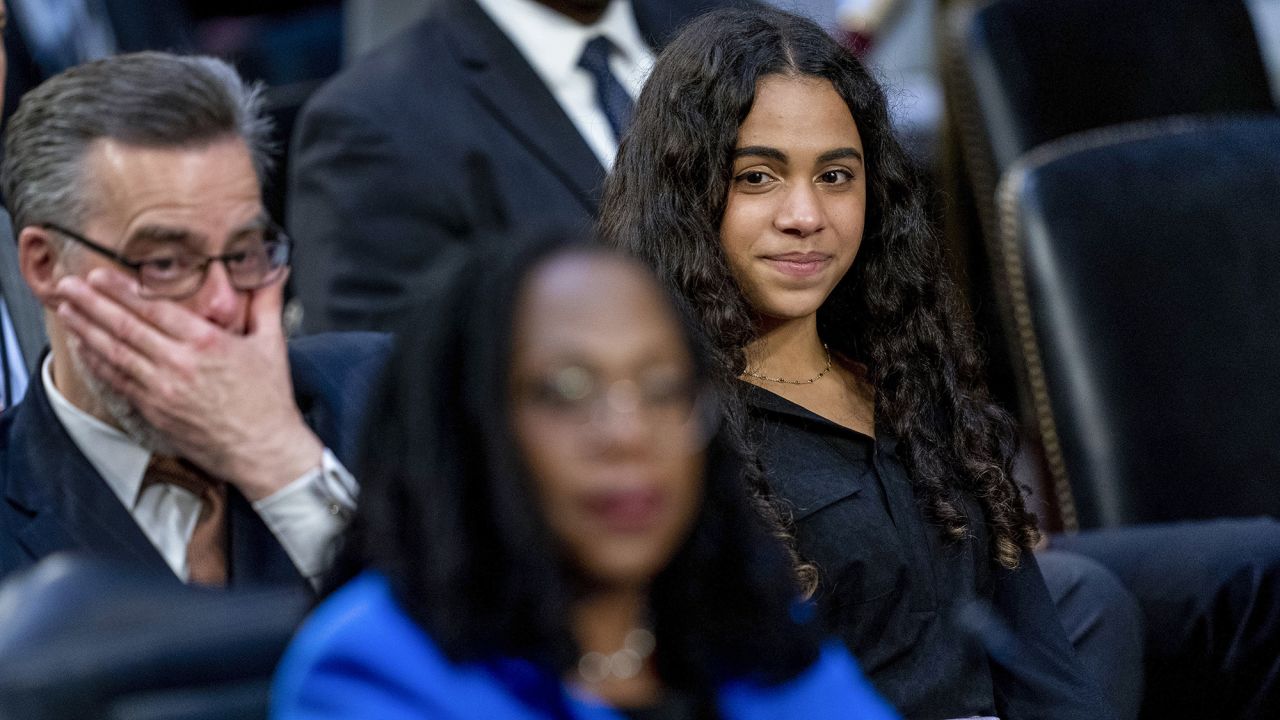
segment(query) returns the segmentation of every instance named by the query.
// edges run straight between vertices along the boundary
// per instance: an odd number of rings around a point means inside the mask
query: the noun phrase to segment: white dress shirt
[[[599,105],[594,78],[578,65],[587,41],[602,34],[613,43],[614,51],[610,57],[610,69],[624,88],[635,99],[652,68],[655,57],[639,31],[629,0],[613,0],[597,23],[584,25],[534,0],[476,0],[513,43],[542,80],[605,168],[610,168],[618,147],[607,117]]]
[[[185,582],[188,578],[187,549],[201,509],[201,499],[186,490],[166,483],[151,485],[139,493],[152,454],[123,433],[72,405],[52,383],[50,355],[42,364],[41,379],[56,417],[92,466],[97,470],[177,576]],[[316,586],[332,560],[333,541],[343,529],[355,506],[358,489],[354,479],[326,447],[321,464],[274,493],[253,503],[253,507],[275,536],[301,574]]]

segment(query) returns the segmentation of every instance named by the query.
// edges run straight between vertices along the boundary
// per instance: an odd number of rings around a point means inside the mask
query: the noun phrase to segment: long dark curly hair
[[[731,273],[722,248],[720,227],[730,186],[738,130],[751,109],[759,79],[772,74],[828,79],[849,107],[864,145],[868,192],[864,234],[854,264],[817,313],[819,334],[834,352],[863,365],[876,393],[876,424],[898,438],[920,503],[952,539],[964,538],[970,530],[957,493],[968,493],[981,504],[993,534],[992,555],[1003,567],[1017,567],[1021,551],[1039,540],[1034,519],[1011,475],[1017,435],[1012,417],[992,402],[984,385],[982,360],[972,336],[971,322],[946,271],[940,242],[928,223],[921,182],[890,127],[885,92],[864,66],[813,22],[781,11],[759,8],[715,10],[690,24],[663,50],[637,103],[631,130],[621,143],[612,174],[606,182],[599,230],[603,239],[644,259],[690,303],[716,347],[726,388],[742,384],[736,380],[745,367],[744,349],[756,336],[755,315]]]

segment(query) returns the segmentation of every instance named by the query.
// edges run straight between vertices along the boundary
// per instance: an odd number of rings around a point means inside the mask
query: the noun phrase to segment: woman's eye
[[[595,378],[583,368],[568,367],[532,383],[529,393],[531,399],[545,406],[559,408],[569,408],[589,401],[595,389]]]
[[[827,184],[838,184],[850,181],[854,178],[849,171],[840,169],[834,169],[823,172],[819,177],[820,181]]]
[[[741,182],[748,185],[762,185],[770,180],[770,176],[762,171],[748,171],[739,175],[737,179]]]

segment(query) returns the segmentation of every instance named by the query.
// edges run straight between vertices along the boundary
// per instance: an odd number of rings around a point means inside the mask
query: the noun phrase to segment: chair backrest
[[[1003,291],[1009,282],[1000,275],[1007,262],[1001,255],[995,193],[1000,178],[1019,157],[1039,145],[1071,134],[1123,123],[1187,114],[1214,114],[1275,111],[1275,103],[1246,0],[956,0],[946,3],[938,25],[940,67],[947,107],[949,149],[944,182],[948,199],[947,240],[952,256],[963,259],[968,297],[986,345],[992,389],[1004,403],[1016,403],[1024,425],[1033,423],[1034,412],[1022,398],[1028,382],[1018,361],[1011,301]],[[1025,445],[1032,474],[1022,480],[1040,487],[1043,450],[1031,438]],[[1051,500],[1047,524],[1070,526],[1069,508],[1055,509]]]
[[[998,192],[1005,274],[1031,401],[1059,496],[1074,492],[1075,512],[1082,527],[1231,515],[1280,514],[1280,117],[1263,115],[1231,119],[1171,119],[1076,135],[1033,151],[1010,170]]]
[[[944,34],[946,71],[960,91],[955,100],[973,128],[984,136],[965,151],[989,153],[997,179],[1022,154],[1043,143],[1079,132],[1127,122],[1178,115],[1275,111],[1276,107],[1254,27],[1244,0],[991,0],[954,3],[947,11]]]
[[[68,718],[104,718],[115,720],[215,720],[265,718],[271,673],[310,601],[306,594],[294,588],[226,592],[188,588],[169,576],[137,576],[125,568],[57,554],[0,586],[0,720],[50,720]]]
[[[967,252],[986,255],[985,262],[998,275],[1004,261],[1000,258],[994,194],[1001,177],[1021,155],[1044,143],[1076,133],[1124,123],[1175,116],[1275,112],[1277,107],[1251,16],[1243,0],[956,0],[945,9],[940,28],[942,79],[967,184],[951,188],[951,194],[972,202],[977,223],[964,229],[982,236]],[[994,300],[1008,326],[1008,302],[997,292]],[[985,283],[977,277],[979,295],[986,295]]]

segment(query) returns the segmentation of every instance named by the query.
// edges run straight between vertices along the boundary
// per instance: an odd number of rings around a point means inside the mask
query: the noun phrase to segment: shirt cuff
[[[331,564],[336,550],[336,540],[348,523],[355,508],[359,487],[352,475],[337,459],[329,449],[325,448],[319,465],[279,490],[253,503],[253,507],[283,547],[300,573],[314,585],[318,585],[321,577]]]

